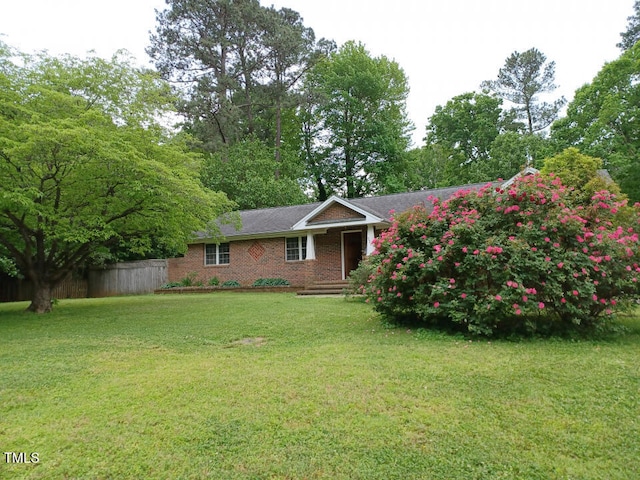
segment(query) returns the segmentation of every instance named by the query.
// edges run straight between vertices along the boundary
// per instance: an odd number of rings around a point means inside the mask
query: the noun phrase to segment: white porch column
[[[374,250],[373,242],[375,238],[374,226],[372,225],[368,225],[367,228],[367,235],[366,254],[367,256],[372,254]]]
[[[307,232],[306,257],[307,260],[315,260],[316,258],[315,249],[315,245],[314,236],[312,232]]]

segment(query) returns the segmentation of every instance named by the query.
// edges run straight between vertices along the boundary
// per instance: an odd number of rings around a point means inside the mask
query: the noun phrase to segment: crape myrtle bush
[[[533,175],[519,178],[511,185],[503,189],[486,186],[476,191],[460,191],[443,203],[432,197],[433,211],[419,206],[395,216],[392,226],[376,240],[375,251],[368,261],[376,268],[362,289],[377,310],[394,323],[419,322],[424,325],[444,326],[484,335],[503,333],[552,334],[603,327],[625,300],[630,300],[637,294],[640,271],[638,255],[638,203],[633,208],[607,191],[599,191],[589,200],[577,204],[578,195],[552,175]]]

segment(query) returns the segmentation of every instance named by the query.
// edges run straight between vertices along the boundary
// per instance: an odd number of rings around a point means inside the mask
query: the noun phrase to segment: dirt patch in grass
[[[247,337],[237,340],[236,340],[227,345],[227,347],[250,346],[260,347],[266,344],[267,340],[265,337]]]

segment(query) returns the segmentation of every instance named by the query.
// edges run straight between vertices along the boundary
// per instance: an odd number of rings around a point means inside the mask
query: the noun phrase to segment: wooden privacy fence
[[[109,265],[101,269],[90,269],[88,279],[88,296],[93,298],[121,295],[151,293],[168,281],[167,260],[144,260],[133,262],[126,262]]]
[[[30,281],[9,277],[2,276],[0,279],[0,302],[24,301],[32,299],[33,287]],[[68,298],[86,298],[88,293],[88,283],[86,279],[76,278],[69,276],[55,288],[52,293],[52,297],[57,299]]]
[[[144,261],[126,262],[109,265],[102,268],[89,269],[88,278],[77,278],[70,276],[57,286],[52,293],[55,299],[71,298],[104,297],[109,296],[151,293],[167,282],[168,275],[167,266],[167,260],[142,260]],[[0,276],[0,302],[31,300],[32,290],[31,282],[10,277]]]

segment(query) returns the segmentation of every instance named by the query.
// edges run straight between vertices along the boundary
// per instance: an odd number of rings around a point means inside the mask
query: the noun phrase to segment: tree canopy
[[[634,14],[626,19],[628,20],[627,30],[621,33],[621,41],[616,45],[624,51],[631,49],[640,39],[640,0],[636,0],[634,3]]]
[[[251,209],[289,205],[305,204],[309,199],[304,193],[298,179],[302,175],[296,170],[300,167],[295,160],[290,160],[287,154],[280,162],[275,159],[273,149],[256,139],[247,138],[219,152],[205,155],[202,171],[202,180],[204,185],[215,191],[224,191],[230,199],[236,203],[240,209]],[[273,174],[275,169],[279,169],[281,175],[277,179]]]
[[[485,171],[491,160],[490,152],[492,144],[499,135],[510,127],[509,115],[503,112],[501,98],[483,93],[469,92],[455,97],[442,106],[436,107],[435,113],[430,117],[425,140],[427,146],[438,145],[449,153],[445,161],[444,169],[446,173],[443,179],[445,185],[472,183],[477,181],[490,180],[487,176]]]
[[[394,166],[398,164],[409,144],[409,133],[411,126],[406,113],[406,99],[409,91],[406,76],[398,64],[384,56],[372,57],[362,44],[348,41],[339,50],[318,63],[310,73],[307,80],[308,101],[302,108],[302,144],[311,146],[312,152],[306,159],[316,176],[314,183],[325,185],[328,189],[342,193],[348,198],[383,192],[388,185],[385,181],[392,177]]]
[[[546,56],[534,47],[522,53],[515,51],[506,59],[504,66],[500,69],[496,80],[483,82],[482,87],[494,92],[499,96],[515,105],[514,110],[518,118],[523,121],[526,131],[530,134],[544,130],[556,119],[560,110],[567,101],[563,97],[550,103],[539,100],[539,95],[545,93],[554,91],[557,87],[554,83],[555,77],[555,61],[547,62]]]
[[[638,168],[638,153],[640,149],[640,84],[638,80],[640,73],[640,43],[636,43],[633,47],[623,53],[620,58],[605,65],[592,81],[577,90],[574,99],[568,106],[566,116],[553,124],[552,131],[552,139],[561,148],[576,146],[582,153],[603,159],[604,166],[632,201],[640,201],[640,172]]]
[[[194,230],[213,229],[210,221],[230,210],[233,204],[223,195],[204,189],[198,179],[199,157],[190,152],[181,136],[173,136],[158,122],[162,115],[170,111],[174,101],[167,85],[152,72],[134,67],[128,57],[120,53],[108,61],[93,57],[85,59],[70,57],[52,58],[45,54],[18,57],[5,47],[0,50],[0,256],[11,259],[21,274],[33,282],[34,290],[30,310],[42,313],[51,310],[51,290],[73,270],[108,255],[111,249],[122,249],[143,254],[155,246],[174,251],[183,251]]]
[[[281,122],[282,110],[296,104],[294,91],[302,76],[318,55],[313,29],[305,27],[299,14],[288,8],[262,7],[258,0],[167,0],[168,8],[157,14],[156,33],[151,36],[151,45],[148,50],[162,76],[177,86],[184,99],[180,107],[189,130],[203,142],[207,151],[216,151],[221,145],[230,146],[247,136],[254,136],[276,147],[276,154],[281,144]]]

